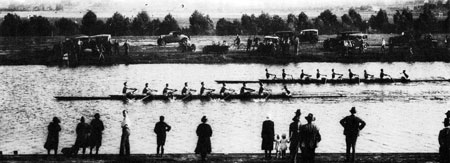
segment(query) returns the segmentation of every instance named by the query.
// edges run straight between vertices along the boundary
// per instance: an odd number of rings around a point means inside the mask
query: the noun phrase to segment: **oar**
[[[184,96],[186,97],[184,97],[180,100],[184,100],[183,101],[189,97],[191,97],[191,95],[192,94],[188,93]]]
[[[143,101],[149,97],[153,95],[149,94],[148,95],[141,99],[141,101]]]
[[[265,98],[264,97],[265,101],[267,101],[271,94],[269,92],[268,94]]]

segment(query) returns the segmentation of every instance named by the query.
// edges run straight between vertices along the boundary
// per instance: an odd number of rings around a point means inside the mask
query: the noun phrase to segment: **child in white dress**
[[[275,141],[274,139],[275,143],[276,157],[276,158],[280,158],[281,157],[280,148],[280,137],[277,133],[276,137]]]
[[[278,149],[281,153],[281,158],[285,158],[286,157],[287,143],[289,143],[289,142],[286,138],[286,134],[282,134],[282,139],[280,140],[279,149]]]

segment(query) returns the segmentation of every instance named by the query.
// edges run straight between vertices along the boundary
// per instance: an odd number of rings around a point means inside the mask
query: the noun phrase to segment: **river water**
[[[328,94],[337,93],[361,96],[356,97],[329,99],[294,99],[290,100],[246,101],[235,100],[229,101],[204,101],[196,100],[187,102],[175,101],[166,102],[156,101],[145,103],[138,101],[118,101],[106,100],[84,101],[57,101],[52,97],[57,95],[72,96],[106,96],[112,94],[120,94],[123,82],[127,81],[130,87],[135,87],[141,90],[147,81],[151,88],[162,90],[165,83],[169,83],[170,87],[181,90],[184,82],[189,82],[192,88],[199,88],[201,80],[209,87],[219,90],[220,86],[213,80],[256,80],[264,77],[264,69],[268,68],[273,73],[281,74],[281,69],[285,68],[287,73],[291,73],[298,77],[301,69],[313,75],[316,68],[320,68],[322,73],[330,74],[332,67],[337,72],[346,74],[348,67],[361,76],[364,69],[373,74],[378,74],[381,67],[386,73],[398,78],[404,68],[412,79],[429,79],[439,77],[450,77],[450,63],[434,62],[432,63],[372,63],[352,64],[330,63],[303,63],[283,65],[243,64],[158,64],[122,65],[103,67],[92,66],[72,68],[66,68],[39,66],[0,66],[0,73],[0,150],[6,155],[17,149],[21,154],[47,153],[43,146],[46,140],[47,126],[54,116],[61,118],[60,148],[73,146],[76,137],[75,128],[81,116],[85,116],[89,123],[95,113],[99,113],[106,127],[100,153],[118,153],[121,131],[122,110],[127,109],[132,122],[130,141],[132,153],[155,153],[156,139],[153,128],[160,115],[164,115],[168,124],[172,126],[172,130],[167,134],[166,153],[193,153],[197,139],[195,132],[202,116],[206,114],[213,129],[212,146],[214,153],[254,153],[261,152],[260,148],[261,140],[260,135],[262,123],[268,113],[274,122],[276,134],[287,134],[289,125],[296,109],[302,109],[301,123],[306,123],[304,116],[312,112],[318,119],[314,122],[320,129],[322,139],[317,150],[319,152],[345,152],[345,141],[342,128],[339,123],[340,119],[349,114],[349,109],[354,105],[357,109],[357,115],[367,122],[367,126],[361,131],[357,147],[358,152],[437,152],[439,147],[437,138],[445,113],[449,108],[450,83],[446,82],[381,84],[292,85],[288,87],[295,93],[321,93]],[[281,92],[281,85],[274,84],[266,86],[276,93]],[[238,90],[241,85],[227,85]],[[247,84],[251,88],[258,88],[256,84]],[[391,95],[400,96],[393,99]]]

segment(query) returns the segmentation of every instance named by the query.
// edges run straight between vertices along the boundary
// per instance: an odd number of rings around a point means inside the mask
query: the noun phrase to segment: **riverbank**
[[[150,155],[146,154],[134,154],[128,157],[119,157],[118,155],[106,154],[95,156],[90,156],[88,155],[84,156],[80,155],[76,156],[66,156],[60,155],[56,157],[55,156],[37,155],[5,155],[1,158],[0,162],[79,162],[158,162],[162,163],[171,162],[199,162],[201,156],[193,154],[168,154],[161,158],[153,154]],[[439,155],[436,153],[358,153],[356,156],[356,162],[363,163],[394,162],[398,163],[402,162],[409,163],[420,163],[424,162],[431,163],[439,162]],[[225,162],[281,162],[288,162],[288,159],[280,159],[264,160],[264,154],[240,154],[212,154],[208,156],[208,162],[212,163]],[[344,162],[345,158],[345,153],[319,153],[316,157],[316,163],[325,162]]]
[[[157,36],[131,36],[113,37],[112,40],[117,40],[122,43],[129,39],[130,47],[129,55],[125,57],[122,45],[118,55],[105,56],[106,60],[100,63],[98,61],[99,56],[89,56],[84,60],[78,63],[82,65],[91,65],[102,64],[106,65],[115,64],[137,64],[160,63],[259,63],[280,64],[304,62],[337,62],[350,63],[373,62],[416,62],[414,61],[426,62],[439,61],[450,62],[450,50],[443,45],[444,34],[434,36],[438,41],[438,47],[434,48],[416,48],[411,51],[405,47],[394,47],[390,53],[387,47],[384,53],[381,49],[381,38],[386,39],[396,35],[388,34],[370,34],[367,41],[369,45],[361,54],[358,50],[350,50],[349,54],[343,55],[342,51],[332,51],[323,49],[323,40],[328,38],[335,37],[335,35],[320,35],[318,44],[302,43],[297,54],[291,47],[289,54],[270,54],[256,51],[246,52],[245,47],[246,41],[249,36],[241,36],[242,45],[239,50],[235,46],[231,46],[227,54],[205,53],[202,52],[203,47],[210,45],[214,42],[221,42],[225,41],[229,44],[233,42],[235,36],[191,36],[191,42],[195,44],[197,48],[195,52],[181,52],[177,43],[169,44],[165,46],[156,46]],[[0,65],[58,65],[60,61],[53,51],[53,45],[66,38],[59,36],[57,37],[0,37]],[[264,36],[257,36],[261,38]]]

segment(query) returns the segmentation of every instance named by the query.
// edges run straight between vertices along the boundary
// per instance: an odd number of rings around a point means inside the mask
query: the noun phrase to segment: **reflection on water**
[[[366,84],[352,85],[341,84],[331,85],[287,85],[295,93],[315,93],[352,95],[345,98],[326,98],[281,100],[225,101],[218,100],[206,101],[155,101],[144,103],[140,101],[130,101],[126,102],[106,100],[90,101],[55,101],[53,95],[101,96],[120,93],[123,82],[127,81],[129,86],[141,89],[147,81],[153,89],[162,90],[165,83],[169,83],[171,87],[181,90],[184,82],[189,82],[192,88],[198,89],[202,80],[207,86],[219,90],[220,86],[213,80],[255,80],[264,76],[264,67],[273,73],[281,74],[282,67],[297,78],[301,69],[313,75],[316,68],[320,68],[322,73],[329,73],[333,67],[336,72],[344,73],[350,68],[361,76],[364,69],[376,75],[381,68],[394,77],[400,76],[401,70],[406,69],[412,79],[429,79],[433,77],[450,77],[450,63],[375,63],[353,64],[327,63],[305,63],[285,65],[235,64],[212,65],[196,64],[163,64],[98,67],[63,68],[39,66],[0,66],[0,73],[0,124],[0,150],[7,154],[17,149],[20,153],[45,153],[44,144],[47,132],[46,127],[54,115],[61,118],[60,148],[72,146],[76,140],[75,127],[81,116],[86,116],[89,123],[95,113],[100,113],[105,125],[103,144],[100,153],[118,153],[121,132],[119,123],[122,119],[121,110],[128,109],[132,120],[130,141],[132,153],[155,153],[156,139],[153,128],[160,115],[165,115],[167,123],[171,125],[173,129],[167,134],[166,153],[193,153],[197,138],[194,132],[203,115],[207,115],[213,130],[212,142],[213,152],[228,153],[236,153],[240,152],[251,153],[260,152],[260,139],[261,126],[265,116],[269,113],[275,123],[276,134],[288,133],[288,127],[296,109],[302,109],[301,123],[305,123],[304,115],[311,112],[318,118],[315,122],[320,129],[323,139],[319,145],[318,152],[345,152],[343,129],[338,123],[340,119],[349,114],[348,110],[353,106],[357,107],[358,115],[367,122],[367,126],[361,133],[358,143],[358,152],[438,152],[437,134],[442,127],[442,120],[449,105],[450,83],[441,82],[429,83]],[[272,84],[267,87],[280,94],[282,85]],[[240,85],[229,84],[230,88],[239,89]],[[251,88],[257,88],[257,84],[247,84]]]

